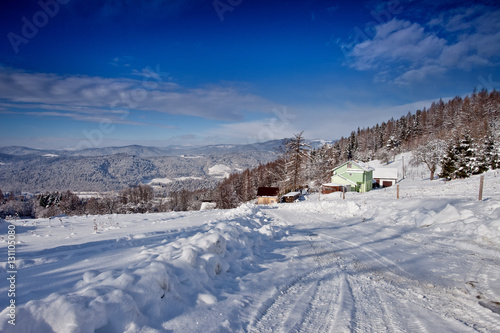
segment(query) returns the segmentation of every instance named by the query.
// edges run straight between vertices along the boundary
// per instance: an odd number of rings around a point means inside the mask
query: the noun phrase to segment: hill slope
[[[42,219],[13,222],[17,237],[16,326],[9,325],[8,308],[0,314],[0,331],[5,332],[30,332],[75,331],[138,332],[261,332],[278,331],[383,332],[498,332],[500,326],[500,176],[488,171],[485,181],[484,201],[477,201],[478,177],[450,182],[406,179],[400,182],[401,199],[397,200],[394,187],[363,193],[348,193],[345,201],[336,193],[324,196],[310,195],[302,202],[272,206],[244,205],[236,209],[197,212],[77,217],[63,217],[59,220]],[[3,282],[0,292],[7,305],[8,286]],[[0,232],[6,236],[9,223],[2,223]],[[6,256],[0,262],[1,268],[8,269]],[[6,251],[7,243],[4,239],[0,245]]]

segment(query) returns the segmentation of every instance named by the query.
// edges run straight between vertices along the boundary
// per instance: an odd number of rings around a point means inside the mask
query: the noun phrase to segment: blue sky
[[[4,0],[0,4],[0,146],[21,145],[36,148],[74,149],[135,144],[162,146],[175,144],[190,145],[228,143],[250,143],[286,137],[303,130],[307,138],[337,139],[356,129],[374,125],[430,105],[432,101],[470,94],[474,89],[500,89],[500,6],[494,1],[343,1],[155,0],[43,0],[37,1]]]

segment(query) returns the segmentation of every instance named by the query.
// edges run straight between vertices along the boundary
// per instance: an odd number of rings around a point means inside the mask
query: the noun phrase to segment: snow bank
[[[334,215],[338,217],[350,217],[363,215],[367,211],[366,206],[363,202],[362,204],[349,200],[343,200],[341,201],[337,200],[333,201],[325,200],[321,201],[311,200],[299,204],[295,203],[286,204],[282,204],[278,206],[279,209],[286,210],[316,213],[322,213]],[[339,194],[331,194],[331,196],[336,196]]]
[[[245,205],[237,209],[212,213],[217,217],[198,230],[203,231],[171,241],[158,240],[154,243],[141,247],[134,265],[121,269],[97,270],[84,272],[68,293],[60,294],[55,292],[44,298],[30,301],[18,308],[18,320],[15,327],[7,323],[7,308],[0,315],[0,332],[92,332],[96,331],[109,332],[135,332],[139,331],[158,332],[165,331],[168,319],[195,305],[212,305],[218,302],[220,295],[216,287],[217,281],[233,280],[235,275],[255,270],[257,266],[254,255],[264,241],[283,235],[283,230],[277,226],[270,225],[268,219],[252,205]]]
[[[432,211],[426,214],[422,214],[422,216],[416,219],[416,223],[417,227],[428,227],[436,223],[447,223],[455,221],[461,219],[461,215],[455,207],[448,203],[445,208],[437,214]]]
[[[480,243],[485,241],[490,244],[500,246],[500,203],[493,201],[487,201],[485,202],[477,202],[473,204],[467,202],[447,203],[444,208],[436,210],[419,209],[415,214],[415,226],[418,228],[428,228],[434,232],[451,235],[457,239],[466,239],[473,240]]]

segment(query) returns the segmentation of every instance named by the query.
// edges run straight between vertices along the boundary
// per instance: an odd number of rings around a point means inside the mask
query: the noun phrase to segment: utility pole
[[[485,175],[481,175],[480,178],[479,196],[479,201],[482,201],[483,192],[484,176]]]
[[[406,178],[405,177],[405,169],[404,160],[404,156],[402,156],[402,173],[403,171],[402,179]]]

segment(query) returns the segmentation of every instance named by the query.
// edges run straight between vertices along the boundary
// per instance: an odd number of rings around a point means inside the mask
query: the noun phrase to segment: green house
[[[372,189],[373,177],[373,168],[369,167],[362,163],[353,161],[349,161],[333,169],[333,174],[331,180],[332,183],[341,185],[351,189],[351,191],[363,192],[367,192]]]

